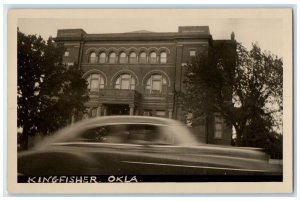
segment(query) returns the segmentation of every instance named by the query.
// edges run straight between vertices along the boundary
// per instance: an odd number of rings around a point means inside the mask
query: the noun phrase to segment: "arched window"
[[[88,82],[88,87],[89,91],[100,91],[98,90],[104,88],[104,79],[102,75],[100,74],[94,73],[92,74],[91,74],[86,78]]]
[[[167,80],[165,76],[161,74],[153,74],[147,81],[145,89],[145,93],[148,94],[160,95],[161,94],[167,94]]]
[[[119,75],[115,82],[114,88],[117,89],[129,89],[134,90],[135,88],[135,84],[136,82],[133,76],[129,74],[123,74]]]
[[[166,52],[161,52],[160,55],[160,63],[167,63],[167,56]]]
[[[147,63],[147,57],[145,52],[141,52],[139,55],[139,63]]]
[[[150,59],[149,60],[151,64],[153,64],[157,62],[157,57],[156,59],[157,56],[155,52],[151,52],[150,55]]]
[[[109,54],[109,63],[116,63],[116,53],[113,52]]]
[[[119,59],[119,63],[126,63],[126,55],[123,51],[120,55]]]
[[[89,56],[89,63],[93,64],[97,63],[97,57],[95,52],[92,52]]]
[[[106,63],[106,55],[103,51],[99,56],[99,63]]]
[[[130,54],[129,63],[136,63],[137,61],[137,57],[135,52],[131,52]]]

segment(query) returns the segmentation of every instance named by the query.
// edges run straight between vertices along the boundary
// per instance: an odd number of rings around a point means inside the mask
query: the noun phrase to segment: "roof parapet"
[[[82,29],[61,29],[57,31],[57,38],[68,38],[81,39],[84,35],[88,34]]]
[[[178,28],[178,32],[181,33],[193,33],[208,34],[208,35],[210,34],[209,27],[207,26],[179,26]]]

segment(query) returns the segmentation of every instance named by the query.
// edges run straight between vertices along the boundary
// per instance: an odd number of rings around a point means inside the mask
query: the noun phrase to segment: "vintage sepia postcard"
[[[17,9],[8,10],[7,89],[7,191],[11,194],[175,194],[228,193],[291,193],[293,189],[293,90],[293,54],[292,9],[285,8],[237,9],[221,9]]]

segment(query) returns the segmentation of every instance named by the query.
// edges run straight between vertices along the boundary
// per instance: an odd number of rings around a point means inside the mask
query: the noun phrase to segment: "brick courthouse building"
[[[84,72],[83,76],[88,82],[88,88],[90,92],[90,100],[86,105],[89,117],[112,115],[134,115],[155,116],[176,119],[186,121],[186,113],[176,99],[176,92],[184,91],[184,86],[183,82],[184,78],[185,64],[189,62],[199,53],[206,50],[210,47],[216,47],[221,43],[225,43],[232,47],[234,39],[218,41],[212,39],[208,26],[185,26],[179,27],[178,32],[171,32],[161,33],[145,31],[139,31],[127,33],[95,34],[87,34],[83,29],[62,29],[57,32],[56,42],[63,43],[66,48],[64,56],[64,62],[68,65],[78,64],[80,69]],[[232,135],[232,130],[218,114],[214,115],[195,128],[197,135],[208,143],[225,144],[230,144]]]

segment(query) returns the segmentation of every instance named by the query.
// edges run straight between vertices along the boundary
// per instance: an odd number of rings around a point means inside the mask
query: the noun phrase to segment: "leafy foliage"
[[[252,48],[249,52],[240,44],[236,44],[233,48],[229,48],[220,47],[209,50],[207,53],[199,55],[200,56],[187,66],[186,77],[186,92],[184,95],[184,105],[189,109],[193,109],[195,116],[206,115],[215,112],[220,112],[225,118],[228,124],[233,125],[237,133],[236,145],[245,146],[267,147],[267,142],[273,137],[270,137],[280,125],[280,119],[274,115],[281,116],[282,108],[283,66],[282,59],[275,56],[270,53],[262,52],[257,44],[253,44]]]
[[[72,115],[77,115],[84,111],[84,102],[88,100],[86,82],[82,77],[82,72],[78,69],[76,65],[69,68],[62,63],[63,55],[65,48],[61,45],[56,44],[50,37],[46,43],[40,36],[32,35],[26,35],[18,31],[18,127],[22,127],[23,131],[21,137],[22,148],[27,150],[28,138],[29,135],[44,134],[48,134],[70,123]]]

